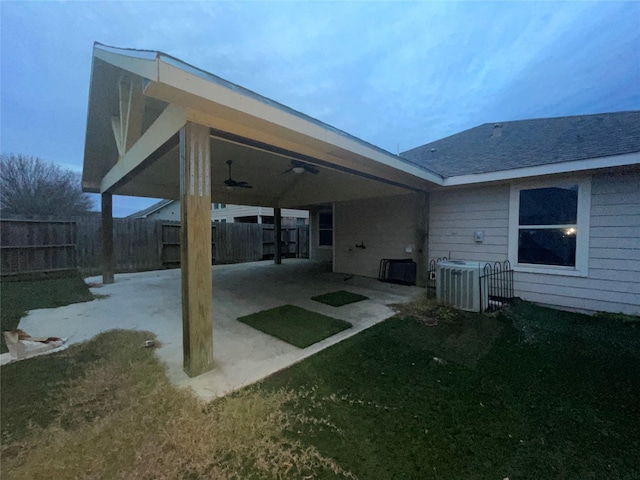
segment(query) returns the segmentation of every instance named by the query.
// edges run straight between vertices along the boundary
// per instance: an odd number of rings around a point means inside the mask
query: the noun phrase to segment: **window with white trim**
[[[551,183],[538,183],[511,187],[510,216],[509,259],[516,269],[522,271],[586,276],[587,272],[590,198],[590,179],[585,179]]]

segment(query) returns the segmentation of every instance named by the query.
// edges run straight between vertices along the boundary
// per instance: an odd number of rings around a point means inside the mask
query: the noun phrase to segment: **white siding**
[[[514,276],[515,295],[527,300],[563,308],[591,311],[606,311],[640,315],[640,170],[626,172],[593,174],[591,186],[591,198],[588,273],[587,277],[517,272]],[[463,189],[452,191],[432,192],[430,200],[429,258],[449,256],[453,258],[481,261],[502,261],[507,258],[508,230],[509,186],[501,185],[491,187]],[[477,228],[485,231],[485,242],[475,243],[472,234]]]
[[[157,220],[163,220],[180,222],[180,202],[175,201],[152,213],[147,216],[147,218]]]
[[[437,191],[430,194],[429,209],[429,258],[447,257],[454,259],[493,262],[506,260],[508,248],[509,185],[488,187],[479,187],[464,189]],[[474,242],[474,234],[475,230],[484,230],[484,242]]]
[[[211,216],[214,221],[223,219],[228,223],[232,223],[236,217],[256,216],[260,215],[265,216],[274,216],[274,209],[270,207],[262,207],[238,205],[227,205],[223,208],[214,209],[212,204]],[[174,221],[180,221],[180,201],[175,201],[148,215],[149,219],[158,219]],[[305,210],[286,209],[282,209],[282,218],[308,218],[309,212]]]
[[[515,286],[522,296],[533,301],[574,309],[620,312],[631,314],[640,314],[640,171],[596,174],[592,176],[591,214],[590,225],[588,278],[574,278],[551,275],[541,275],[520,273],[516,277]]]
[[[415,216],[416,202],[415,194],[335,203],[334,213],[334,231],[335,237],[334,250],[334,271],[344,273],[377,278],[381,258],[390,258],[400,259],[405,258],[416,259],[415,243],[416,239],[416,220]],[[356,248],[357,243],[366,245],[366,249]],[[410,254],[404,250],[409,246],[413,248]]]
[[[242,217],[257,217],[258,215],[270,217],[274,215],[274,209],[271,207],[264,207],[237,205],[233,205],[229,204],[224,208],[212,209],[212,220],[220,220],[225,219],[227,223],[233,223],[235,218]],[[282,218],[308,218],[309,212],[305,210],[282,209]]]

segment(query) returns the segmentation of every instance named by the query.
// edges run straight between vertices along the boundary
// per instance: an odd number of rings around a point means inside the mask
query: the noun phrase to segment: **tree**
[[[82,192],[80,184],[80,174],[30,155],[0,154],[0,211],[5,214],[28,215],[75,215],[89,211],[92,207],[92,201],[88,194]]]

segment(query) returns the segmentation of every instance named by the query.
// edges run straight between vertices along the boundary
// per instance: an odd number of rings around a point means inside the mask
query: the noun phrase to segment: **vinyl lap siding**
[[[264,207],[237,205],[228,204],[225,208],[217,209],[212,209],[212,220],[226,219],[228,223],[234,222],[236,218],[245,217],[257,217],[258,215],[267,216],[274,216],[274,209],[271,207]],[[282,209],[281,213],[282,217],[308,218],[308,212],[304,210]]]
[[[449,257],[453,259],[492,262],[507,260],[508,243],[509,185],[499,186],[474,188],[434,192],[430,193],[429,206],[429,258]],[[474,234],[476,230],[484,230],[484,242],[474,242]]]
[[[147,218],[156,220],[179,221],[181,220],[180,215],[180,202],[173,202],[158,210],[148,215]]]
[[[516,272],[514,276],[515,295],[524,299],[557,307],[590,311],[606,311],[640,315],[640,171],[623,172],[592,175],[588,277],[576,277],[535,273]],[[509,185],[462,189],[452,191],[432,192],[430,198],[429,239],[429,258],[448,256],[452,258],[487,262],[504,261],[508,254],[508,235]],[[477,244],[472,238],[475,230],[484,230],[485,241]]]
[[[528,273],[516,273],[515,280],[516,294],[528,300],[567,308],[585,310],[619,312],[630,314],[640,314],[640,172],[593,174],[592,181],[588,277],[571,277],[556,275],[544,275]]]

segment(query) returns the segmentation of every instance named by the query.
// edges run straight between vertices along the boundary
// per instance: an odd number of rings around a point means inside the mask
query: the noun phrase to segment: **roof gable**
[[[161,200],[151,206],[127,216],[126,218],[147,218],[149,215],[161,210],[175,202],[174,200]]]

